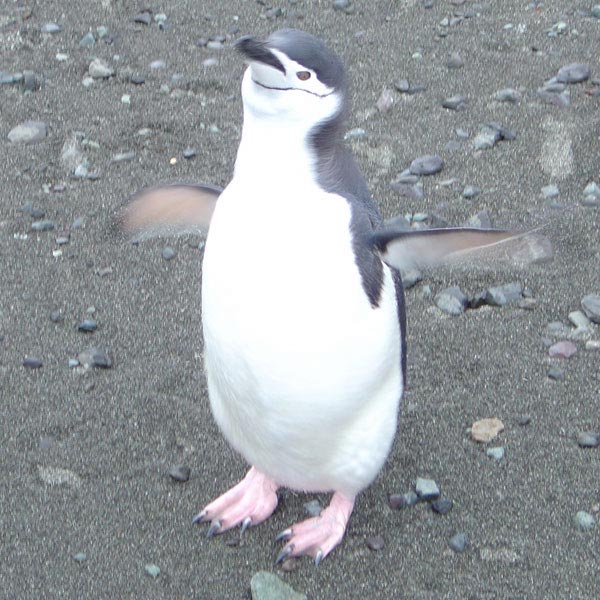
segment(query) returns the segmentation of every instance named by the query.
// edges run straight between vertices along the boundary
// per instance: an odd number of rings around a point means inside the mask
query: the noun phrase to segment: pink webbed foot
[[[278,502],[276,491],[278,486],[274,481],[256,469],[252,467],[242,481],[208,505],[194,518],[193,522],[198,523],[210,520],[211,524],[207,532],[208,537],[224,532],[240,524],[243,532],[250,526],[254,526],[267,519],[274,511]]]
[[[279,564],[288,558],[306,555],[313,557],[317,566],[342,540],[351,514],[354,506],[354,498],[349,499],[337,491],[333,496],[329,505],[319,516],[304,521],[284,531],[277,536],[277,541],[285,541],[286,545],[279,554],[275,562]]]

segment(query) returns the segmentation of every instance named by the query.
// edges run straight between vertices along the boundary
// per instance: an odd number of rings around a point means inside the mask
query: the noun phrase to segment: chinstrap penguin
[[[408,264],[430,265],[445,260],[469,258],[475,249],[496,247],[516,240],[522,261],[529,262],[544,244],[542,236],[494,230],[456,229],[425,231],[390,231],[382,228],[382,219],[355,161],[342,142],[347,105],[347,80],[342,61],[319,40],[306,32],[279,30],[263,41],[249,36],[235,43],[247,64],[242,84],[244,122],[233,179],[224,191],[205,184],[175,184],[142,191],[132,199],[122,214],[123,225],[141,236],[208,228],[203,264],[202,311],[205,366],[212,414],[228,441],[252,466],[243,480],[203,509],[193,521],[209,523],[209,537],[240,525],[242,532],[270,517],[277,505],[280,486],[303,492],[333,492],[330,504],[321,514],[285,529],[277,538],[285,543],[275,562],[294,556],[309,555],[318,563],[342,541],[357,495],[373,481],[385,463],[393,441],[406,374],[405,309],[399,267]]]

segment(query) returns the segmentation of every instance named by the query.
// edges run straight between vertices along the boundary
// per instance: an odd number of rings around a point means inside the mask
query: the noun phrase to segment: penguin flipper
[[[120,228],[132,234],[137,241],[153,237],[203,232],[207,231],[218,198],[223,190],[219,187],[203,183],[173,183],[143,189],[135,193],[120,210],[118,217]]]
[[[371,245],[378,250],[383,260],[389,265],[397,269],[405,269],[412,268],[425,269],[443,265],[481,265],[491,267],[502,265],[513,267],[524,267],[530,264],[550,260],[553,254],[550,240],[539,232],[539,228],[526,231],[519,231],[457,227],[423,230],[403,230],[379,229],[370,236]]]

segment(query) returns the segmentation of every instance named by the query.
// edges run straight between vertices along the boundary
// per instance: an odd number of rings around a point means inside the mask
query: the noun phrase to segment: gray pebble
[[[403,79],[394,84],[395,89],[401,93],[412,95],[426,90],[426,88],[424,85],[412,84],[407,79]]]
[[[449,56],[446,64],[447,68],[452,69],[458,69],[464,67],[464,62],[460,55],[456,51]]]
[[[319,501],[315,499],[304,503],[303,506],[307,514],[311,517],[316,517],[320,515],[323,509]]]
[[[40,232],[54,230],[55,226],[54,222],[50,220],[39,220],[41,221],[36,221],[31,224],[31,228],[32,230]]]
[[[79,361],[76,359],[70,358],[68,361],[68,367],[70,368],[74,368],[80,365]]]
[[[168,475],[174,480],[181,483],[186,482],[189,480],[191,474],[191,470],[187,465],[178,464],[170,467],[168,471]]]
[[[462,110],[466,108],[467,100],[464,96],[456,95],[446,99],[442,103],[442,107],[451,110]]]
[[[143,12],[136,14],[133,18],[134,22],[146,25],[150,25],[152,21],[152,16],[150,12],[148,11],[143,11]]]
[[[474,150],[484,150],[493,148],[500,139],[499,133],[495,130],[486,126],[482,128],[478,134],[474,139],[472,143]]]
[[[599,19],[600,19],[600,4],[596,4],[598,5],[594,5],[591,10],[591,15],[596,18]]]
[[[84,562],[87,560],[87,556],[86,553],[82,552],[80,552],[75,554],[74,554],[72,558],[77,562],[82,563],[80,562]]]
[[[194,148],[189,147],[183,150],[183,157],[188,160],[194,158],[197,154],[197,150]]]
[[[415,492],[411,491],[404,494],[390,494],[388,501],[390,508],[395,509],[401,509],[411,507],[417,504],[419,498]]]
[[[24,70],[23,73],[23,81],[22,79],[23,89],[26,91],[32,92],[37,90],[41,88],[41,82],[33,71],[28,70]]]
[[[585,511],[580,511],[575,515],[574,522],[575,526],[578,530],[582,531],[586,531],[590,530],[595,527],[596,523],[595,517],[591,514]]]
[[[33,218],[37,220],[43,219],[45,215],[44,211],[41,209],[33,206],[32,202],[27,202],[22,206],[18,209],[19,211],[27,214]]]
[[[97,324],[95,320],[94,319],[86,318],[78,325],[78,330],[84,332],[94,332],[97,328]]]
[[[467,199],[471,199],[476,197],[477,196],[481,193],[481,191],[478,187],[470,185],[467,185],[464,189],[462,193],[463,197]]]
[[[95,58],[90,64],[88,68],[89,75],[94,79],[105,79],[110,77],[114,74],[114,70],[109,66],[107,62],[99,58]]]
[[[468,543],[466,535],[463,533],[458,533],[451,538],[448,543],[449,547],[456,553],[461,553],[465,551]]]
[[[440,496],[440,492],[439,488],[434,480],[422,478],[418,477],[416,481],[415,488],[416,493],[420,500],[435,500]]]
[[[108,354],[97,348],[91,347],[80,353],[77,357],[80,363],[86,367],[91,367],[108,369],[112,367],[112,361]]]
[[[553,366],[552,366],[548,368],[547,374],[548,378],[549,378],[556,381],[563,381],[565,378],[565,374],[563,370],[557,367]]]
[[[384,538],[380,535],[374,535],[376,536],[371,536],[366,539],[366,543],[369,549],[373,551],[379,551],[383,549],[385,545]]]
[[[153,564],[146,564],[144,567],[145,572],[150,576],[154,578],[158,577],[160,573],[160,569],[157,565]]]
[[[505,451],[503,447],[491,447],[493,448],[489,448],[485,451],[487,456],[496,460],[500,460],[504,457]]]
[[[462,314],[466,309],[468,305],[468,298],[457,285],[440,291],[435,297],[435,304],[445,313],[455,316]]]
[[[453,502],[448,499],[438,499],[431,502],[431,507],[433,511],[439,514],[444,515],[448,514],[453,508]]]
[[[385,113],[389,111],[392,107],[394,103],[395,99],[394,95],[390,89],[385,88],[382,92],[379,98],[376,103],[376,107],[380,113]]]
[[[25,121],[12,129],[8,134],[8,138],[11,143],[32,144],[38,143],[47,137],[47,127],[46,123],[37,121]]]
[[[171,260],[176,257],[177,254],[175,250],[171,247],[165,247],[162,251],[162,255],[163,259],[168,261]]]
[[[63,321],[63,317],[60,311],[56,310],[57,311],[53,311],[50,315],[50,320],[55,323],[59,323]]]
[[[42,33],[53,34],[57,33],[61,31],[61,28],[58,24],[51,22],[45,24],[41,27],[41,31]]]
[[[151,69],[156,70],[162,69],[166,67],[166,63],[162,60],[155,60],[150,63],[149,66]]]
[[[22,363],[24,367],[32,369],[36,369],[41,368],[43,364],[42,360],[36,357],[25,357]]]
[[[432,175],[438,173],[443,169],[444,165],[442,158],[436,155],[424,155],[426,156],[419,157],[413,160],[409,168],[411,173],[417,175]]]
[[[494,99],[500,102],[506,102],[515,104],[519,102],[520,98],[520,95],[518,91],[512,88],[506,88],[499,91],[494,95]]]
[[[135,85],[142,85],[145,83],[145,79],[142,75],[134,74],[135,75],[131,75],[130,80],[131,83]]]
[[[600,187],[596,182],[592,181],[591,182],[587,184],[583,191],[584,196],[589,196],[591,195],[596,196],[600,196]]]
[[[580,447],[591,448],[595,448],[600,446],[600,432],[584,431],[586,432],[579,432],[577,435],[577,442]]]
[[[492,287],[486,291],[486,303],[492,306],[505,306],[505,305],[518,302],[522,297],[523,289],[521,284],[517,282],[512,282],[502,286]]]
[[[594,294],[590,294],[583,297],[581,301],[581,305],[584,312],[587,317],[593,322],[600,325],[600,295]]]
[[[288,584],[275,574],[265,571],[259,571],[253,575],[250,583],[252,600],[307,600],[307,596],[297,592]]]
[[[552,184],[548,185],[541,188],[541,191],[543,198],[547,200],[555,197],[559,195],[560,194],[559,189],[556,185]]]
[[[135,157],[135,152],[133,151],[128,151],[126,152],[114,154],[112,158],[112,162],[117,163],[130,161],[134,159]]]
[[[528,415],[522,415],[517,418],[517,424],[522,427],[527,426],[531,423],[531,417]]]
[[[577,83],[585,81],[590,77],[591,73],[589,66],[585,64],[577,63],[571,63],[560,68],[556,76],[557,82],[568,83]]]
[[[91,32],[87,32],[81,39],[79,43],[79,48],[84,48],[89,47],[94,45],[96,40],[94,36]]]

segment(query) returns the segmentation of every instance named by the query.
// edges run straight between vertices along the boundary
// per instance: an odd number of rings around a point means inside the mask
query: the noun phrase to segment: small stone
[[[54,323],[59,323],[63,321],[63,317],[60,311],[56,310],[57,311],[53,311],[50,315],[50,320]]]
[[[183,150],[183,157],[188,160],[194,158],[197,154],[197,150],[194,148],[189,147]]]
[[[555,197],[559,195],[559,190],[557,186],[553,184],[552,185],[548,185],[541,188],[541,191],[543,198],[547,200]]]
[[[98,36],[99,39],[103,39],[108,37],[109,31],[107,27],[102,25],[96,28],[96,32]]]
[[[418,501],[418,497],[416,493],[412,491],[410,491],[404,494],[392,494],[389,496],[388,503],[391,508],[397,510],[414,506]]]
[[[473,423],[471,430],[471,436],[474,441],[486,443],[496,438],[500,432],[504,430],[504,424],[497,418],[484,418]]]
[[[145,572],[150,576],[154,578],[158,577],[160,573],[160,569],[157,565],[153,564],[146,564],[144,567]]]
[[[517,418],[517,424],[522,427],[527,426],[531,423],[531,419],[530,415],[522,415]]]
[[[591,73],[589,66],[585,64],[577,63],[571,63],[560,68],[556,76],[556,81],[563,83],[577,83],[585,81],[590,77]]]
[[[584,431],[586,432],[579,432],[577,435],[577,442],[580,447],[589,448],[595,448],[600,446],[600,432]]]
[[[595,517],[591,514],[585,511],[579,511],[575,516],[574,521],[575,527],[580,531],[586,531],[590,530],[595,527],[596,523]]]
[[[314,499],[303,504],[305,510],[308,515],[312,517],[316,517],[320,515],[322,511],[322,508],[318,500]]]
[[[389,111],[392,107],[394,103],[395,99],[393,94],[390,89],[386,88],[382,92],[376,104],[377,109],[381,113],[385,113]]]
[[[296,592],[291,586],[286,583],[279,577],[273,573],[264,571],[260,571],[253,575],[250,583],[252,600],[307,600],[307,596]]]
[[[600,295],[594,294],[590,294],[583,297],[581,301],[581,305],[584,313],[591,321],[597,324],[600,324]]]
[[[8,138],[11,143],[20,144],[35,144],[40,142],[46,138],[48,130],[46,123],[37,121],[25,121],[12,129],[8,134]]]
[[[563,370],[557,367],[553,366],[552,366],[548,369],[547,374],[548,378],[553,380],[556,381],[563,381],[565,378],[565,374]]]
[[[39,220],[41,221],[36,221],[31,224],[31,229],[34,231],[41,232],[53,230],[55,226],[54,222],[50,220]]]
[[[448,499],[438,499],[431,502],[431,507],[433,511],[439,514],[444,515],[448,514],[453,508],[453,502]]]
[[[436,499],[440,496],[440,492],[439,488],[434,480],[418,477],[415,486],[415,490],[419,499],[427,501]]]
[[[598,5],[594,5],[591,10],[591,14],[594,18],[599,19],[600,19],[600,4],[596,4]]]
[[[587,340],[585,344],[585,349],[591,351],[596,351],[600,350],[600,340]]]
[[[373,551],[379,551],[383,549],[385,545],[384,538],[380,535],[374,535],[376,536],[371,536],[366,539],[366,543],[369,549]]]
[[[458,533],[451,538],[448,543],[449,547],[456,553],[461,553],[465,551],[468,543],[466,535],[463,533]]]
[[[571,341],[564,340],[558,342],[554,344],[548,349],[548,353],[550,357],[555,358],[560,358],[567,359],[571,357],[576,354],[577,350],[577,346]]]
[[[494,129],[487,126],[483,126],[479,133],[474,139],[472,143],[474,150],[484,150],[493,148],[498,141],[500,141],[501,137],[498,131]]]
[[[43,364],[42,360],[36,357],[25,357],[22,363],[24,367],[31,369],[36,369],[40,368],[44,365]]]
[[[86,332],[93,332],[97,329],[97,325],[96,321],[92,319],[86,318],[79,324],[78,329],[79,331]]]
[[[150,12],[148,11],[144,11],[142,12],[137,14],[133,17],[133,21],[147,26],[151,24],[152,20],[152,16]]]
[[[81,179],[83,179],[87,177],[89,173],[88,167],[85,163],[81,163],[76,166],[73,172],[74,177]]]
[[[514,104],[518,103],[520,99],[520,95],[518,91],[514,89],[510,88],[506,88],[499,91],[494,95],[494,99],[499,102],[506,102]]]
[[[163,259],[168,261],[171,260],[176,257],[177,253],[172,247],[165,247],[162,252],[162,255]]]
[[[497,306],[499,307],[518,302],[522,297],[523,289],[521,284],[517,282],[513,282],[503,285],[489,288],[486,291],[486,303],[492,306]]]
[[[108,354],[97,348],[91,347],[78,354],[77,358],[83,366],[89,368],[91,367],[107,369],[112,367],[112,361]]]
[[[461,110],[466,108],[467,100],[464,96],[456,95],[446,99],[442,103],[442,107],[451,110]]]
[[[487,456],[496,460],[501,460],[504,456],[505,452],[503,447],[491,447],[493,448],[489,448],[485,451]]]
[[[79,43],[79,48],[84,48],[89,47],[94,45],[96,41],[94,36],[91,32],[87,32],[81,39]]]
[[[53,34],[57,33],[61,31],[61,28],[58,24],[51,22],[45,24],[41,27],[41,31],[42,33]]]
[[[33,71],[27,70],[23,70],[23,79],[22,83],[25,91],[33,92],[41,88],[41,82]]]
[[[474,198],[480,194],[481,192],[480,188],[471,185],[467,185],[464,189],[462,193],[463,197],[467,199],[471,199]]]
[[[191,469],[185,465],[179,464],[173,466],[169,468],[168,473],[171,478],[175,481],[183,483],[188,481],[190,477],[191,473]]]
[[[345,11],[349,9],[350,7],[350,0],[334,0],[333,4],[333,8],[336,10],[340,10]]]
[[[131,103],[131,96],[128,94],[123,94],[121,98],[121,103],[125,105],[130,105]]]
[[[444,312],[453,316],[457,316],[465,312],[468,305],[468,298],[457,285],[440,291],[435,298],[435,304]]]
[[[80,365],[79,361],[76,359],[70,358],[68,361],[68,367],[70,368],[74,368]]]
[[[60,62],[64,62],[68,60],[69,59],[69,55],[65,53],[59,52],[55,55],[55,59]]]
[[[85,562],[87,560],[87,556],[86,553],[82,552],[80,552],[73,555],[73,560],[79,563]]]
[[[112,162],[117,163],[130,161],[134,159],[135,157],[135,152],[133,151],[127,151],[129,152],[118,153],[112,156]]]
[[[114,70],[109,66],[107,62],[99,58],[95,58],[90,64],[88,68],[88,72],[90,76],[94,79],[105,79],[110,77],[114,74]]]
[[[427,155],[420,157],[413,160],[409,168],[411,173],[417,175],[432,175],[438,173],[443,169],[444,165],[442,158],[436,155]]]
[[[447,68],[452,69],[458,69],[464,67],[464,62],[460,55],[456,51],[449,56],[446,64]]]

